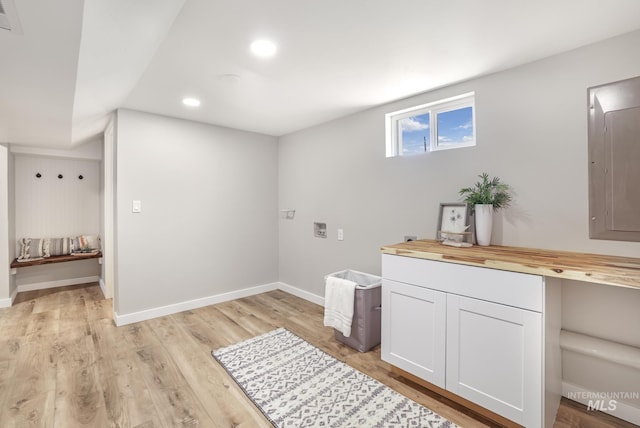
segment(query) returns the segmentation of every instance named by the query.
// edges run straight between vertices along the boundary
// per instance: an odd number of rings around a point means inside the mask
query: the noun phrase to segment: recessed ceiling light
[[[200,106],[201,103],[200,100],[199,100],[195,98],[184,98],[182,101],[184,105],[191,107],[196,107]]]
[[[276,45],[274,43],[267,40],[257,40],[252,43],[250,47],[252,52],[257,56],[266,57],[273,56],[277,49]]]

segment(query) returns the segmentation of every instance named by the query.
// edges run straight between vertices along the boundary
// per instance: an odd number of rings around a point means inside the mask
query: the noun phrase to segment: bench
[[[90,253],[78,253],[71,255],[52,256],[44,258],[37,259],[20,262],[16,257],[10,265],[10,268],[17,268],[41,265],[57,263],[70,262],[74,261],[98,258],[102,258],[102,251]]]
[[[19,241],[20,246],[20,250],[17,258],[12,261],[10,265],[10,269],[59,263],[98,258],[102,257],[98,235],[79,235],[74,237],[56,238],[24,238]]]

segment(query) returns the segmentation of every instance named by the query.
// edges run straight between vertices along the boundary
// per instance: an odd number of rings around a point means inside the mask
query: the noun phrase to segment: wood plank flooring
[[[341,360],[384,383],[463,427],[483,427],[491,424],[418,386],[389,374],[389,366],[380,360],[379,347],[364,355],[334,340],[333,330],[322,326],[323,308],[280,290],[117,328],[113,322],[111,301],[104,299],[97,284],[19,293],[13,307],[0,310],[0,427],[131,427],[144,428],[189,426],[198,427],[271,427],[268,422],[209,353],[213,350],[283,326]],[[632,427],[632,425],[606,415],[586,411],[578,404],[564,399],[554,427]]]

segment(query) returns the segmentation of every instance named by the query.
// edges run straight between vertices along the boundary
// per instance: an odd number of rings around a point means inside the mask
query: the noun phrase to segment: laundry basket
[[[341,332],[334,330],[334,337],[339,341],[361,352],[366,352],[381,343],[381,288],[382,278],[378,276],[352,270],[343,270],[326,276],[325,278],[331,277],[335,277],[355,282],[357,286],[355,290],[354,303],[354,311],[351,329],[351,333],[349,337],[344,336]]]

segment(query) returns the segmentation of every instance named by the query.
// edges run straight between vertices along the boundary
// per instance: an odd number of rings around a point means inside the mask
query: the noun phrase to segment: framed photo
[[[467,231],[470,224],[469,218],[470,210],[466,203],[440,203],[437,230],[437,239],[443,240],[442,232],[450,232],[459,233]]]

